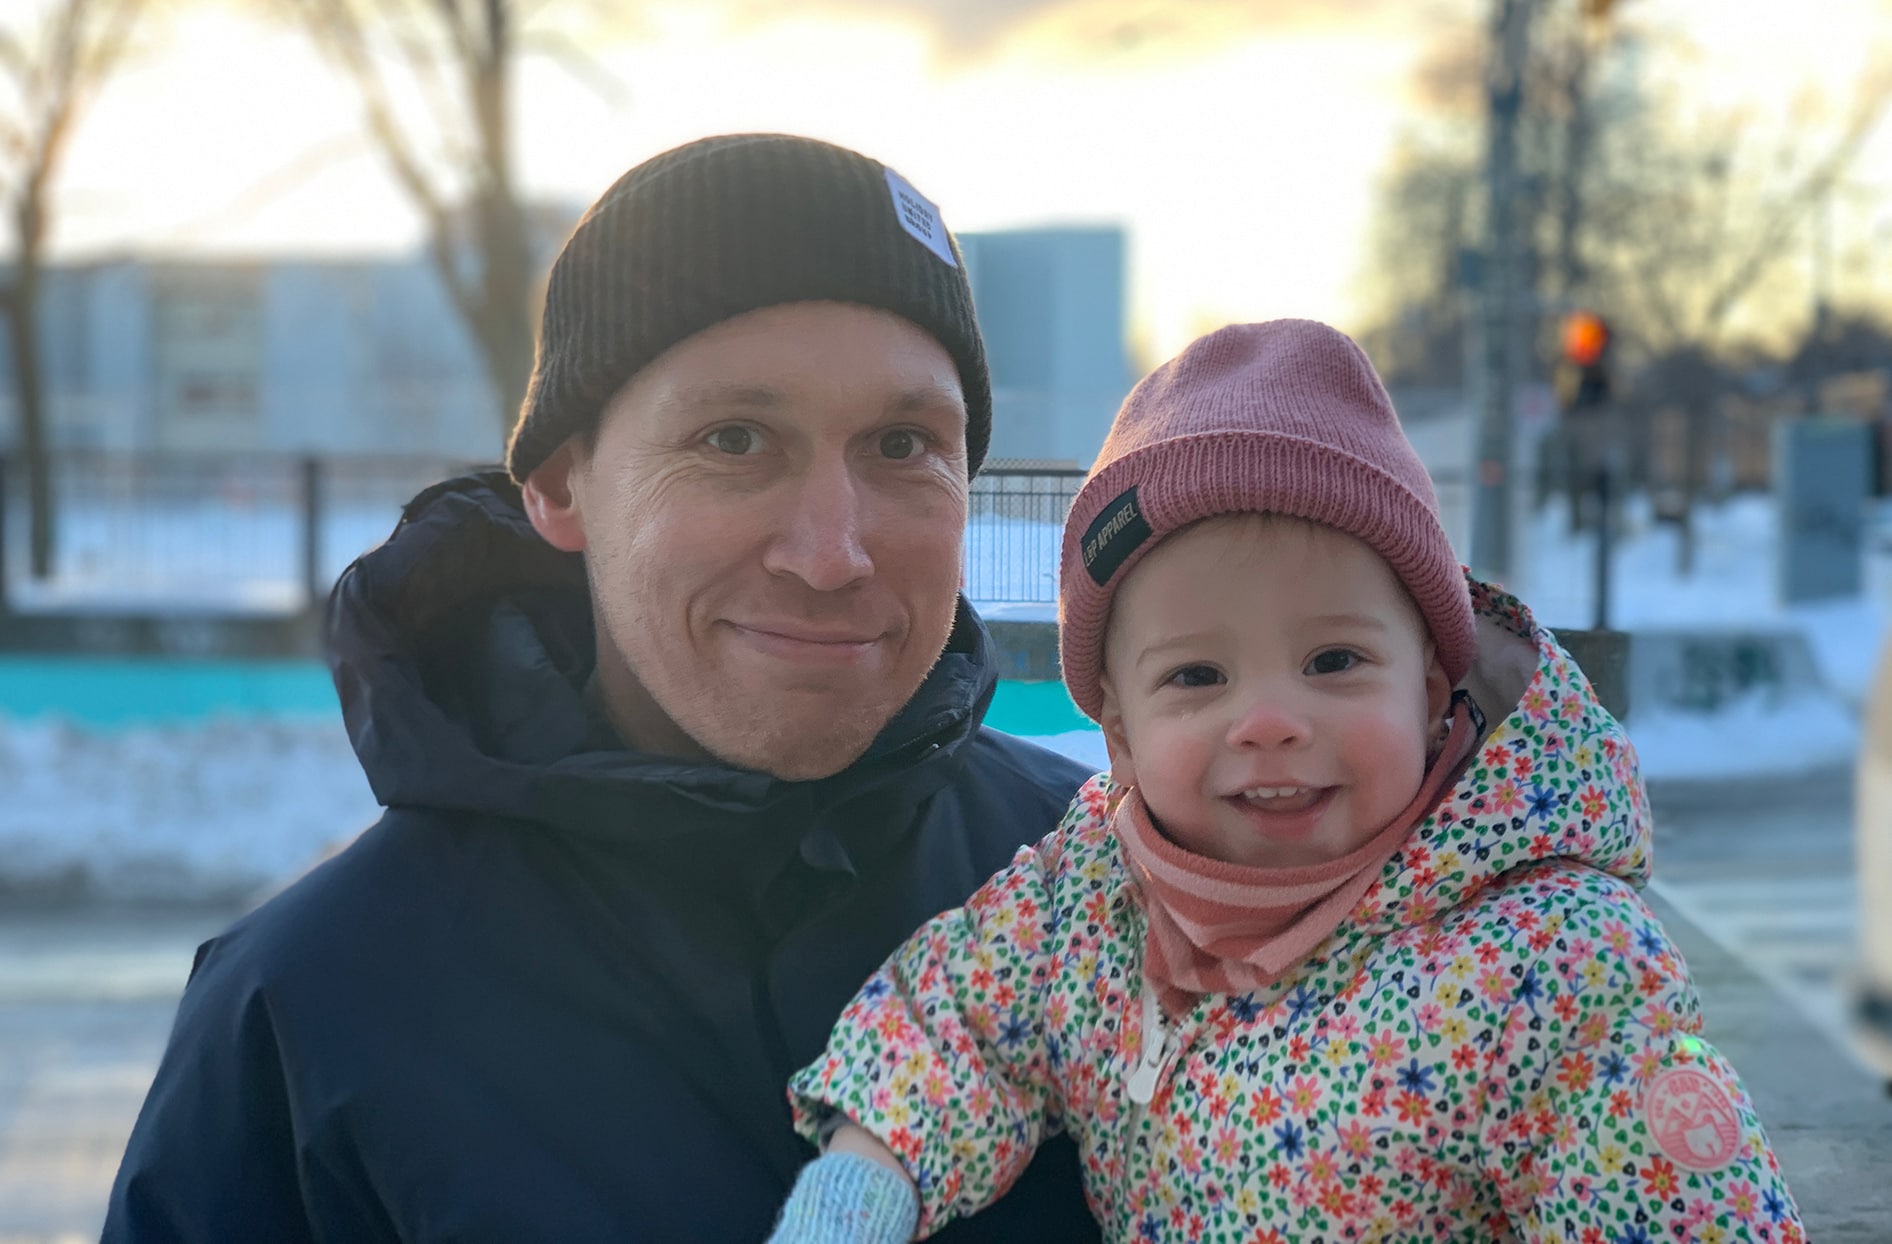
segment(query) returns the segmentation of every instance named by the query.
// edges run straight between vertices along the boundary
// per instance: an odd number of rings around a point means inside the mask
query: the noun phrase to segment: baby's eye
[[[1356,666],[1363,658],[1355,651],[1338,647],[1318,653],[1308,664],[1305,671],[1311,675],[1334,674],[1344,672]]]
[[[734,456],[742,456],[759,452],[762,446],[762,438],[756,429],[740,424],[718,427],[705,437],[705,442],[722,453]]]
[[[1194,688],[1218,685],[1224,681],[1222,673],[1212,666],[1201,664],[1192,664],[1180,668],[1172,673],[1166,681],[1171,685],[1187,688]]]

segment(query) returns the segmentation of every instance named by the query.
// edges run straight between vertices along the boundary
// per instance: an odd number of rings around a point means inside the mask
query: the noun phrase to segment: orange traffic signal
[[[1581,368],[1590,368],[1599,365],[1610,342],[1610,331],[1602,318],[1588,311],[1575,311],[1564,319],[1562,337],[1562,351],[1565,359]]]

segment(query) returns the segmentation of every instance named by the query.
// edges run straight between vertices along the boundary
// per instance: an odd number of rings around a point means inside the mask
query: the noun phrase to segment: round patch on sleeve
[[[1661,1150],[1679,1165],[1700,1172],[1715,1172],[1732,1163],[1741,1151],[1742,1129],[1738,1112],[1725,1086],[1697,1067],[1673,1067],[1658,1075],[1646,1091],[1643,1105],[1650,1133]]]

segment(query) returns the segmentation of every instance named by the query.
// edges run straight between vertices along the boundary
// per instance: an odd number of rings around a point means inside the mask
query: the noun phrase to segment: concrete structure
[[[987,346],[993,380],[995,411],[990,456],[995,459],[1024,459],[1089,467],[1121,402],[1136,379],[1125,349],[1126,236],[1119,226],[1040,228],[965,234],[960,237]]]

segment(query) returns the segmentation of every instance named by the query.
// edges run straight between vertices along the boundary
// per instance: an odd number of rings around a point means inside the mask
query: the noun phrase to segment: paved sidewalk
[[[68,908],[8,908],[0,912],[0,1244],[61,1244],[98,1238],[107,1195],[129,1131],[159,1059],[196,946],[230,920],[230,909]]]

